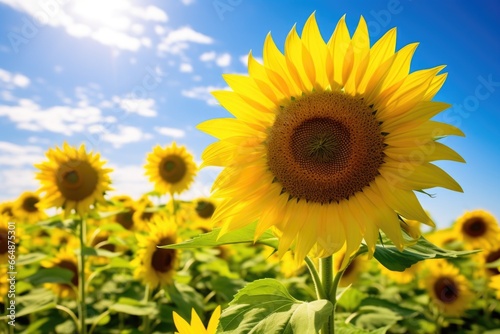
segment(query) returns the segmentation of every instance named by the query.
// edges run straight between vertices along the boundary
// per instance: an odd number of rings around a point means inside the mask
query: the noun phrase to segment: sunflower
[[[414,239],[419,239],[422,233],[421,232],[420,222],[413,220],[402,219],[400,223],[401,228],[411,237]]]
[[[484,210],[475,210],[464,213],[461,217],[459,217],[454,225],[454,229],[460,240],[464,241],[464,246],[469,249],[478,249],[476,248],[490,249],[496,247],[500,244],[500,229],[496,218],[490,213]]]
[[[2,298],[0,298],[0,304],[5,302],[3,296],[7,296],[7,295],[9,288],[8,274],[6,273],[8,272],[7,267],[0,266],[0,277],[2,277],[2,279],[0,279],[0,296],[2,296]]]
[[[40,196],[35,192],[24,192],[15,202],[13,206],[14,214],[21,221],[25,221],[28,223],[35,223],[41,221],[47,217],[46,213],[37,206],[40,201]]]
[[[461,247],[461,243],[458,238],[457,234],[452,229],[448,229],[438,230],[432,232],[424,236],[428,239],[428,240],[437,246],[446,249],[453,249]]]
[[[382,274],[386,276],[393,281],[399,284],[407,284],[413,281],[417,278],[418,274],[421,269],[420,263],[416,263],[411,266],[403,271],[402,272],[394,271],[388,269],[379,263],[378,265]]]
[[[162,216],[157,216],[149,226],[148,236],[137,235],[140,247],[134,260],[133,264],[136,268],[134,272],[134,276],[154,288],[160,285],[164,285],[171,284],[176,271],[177,265],[179,260],[177,250],[173,249],[167,249],[157,248],[159,246],[177,243],[176,226],[172,220]]]
[[[459,273],[459,269],[448,263],[444,260],[433,260],[427,263],[429,271],[424,283],[426,289],[433,302],[443,314],[451,316],[460,316],[468,307],[474,296],[470,288],[466,277]]]
[[[105,191],[110,190],[110,179],[108,175],[112,170],[102,167],[106,163],[100,159],[100,154],[91,152],[87,153],[83,144],[78,148],[70,146],[65,142],[62,148],[50,149],[46,154],[48,161],[34,165],[41,171],[35,176],[42,184],[40,191],[46,193],[39,205],[46,208],[55,207],[62,207],[66,216],[74,209],[80,215],[89,211],[91,205],[97,202],[104,202],[104,196]]]
[[[293,256],[292,251],[286,252],[282,258],[280,259],[277,253],[274,248],[270,248],[265,251],[266,259],[267,262],[274,265],[279,265],[279,270],[285,278],[290,278],[295,276],[299,276],[305,269],[305,262],[297,263]]]
[[[7,263],[8,257],[9,252],[8,254],[9,246],[8,248],[10,234],[9,233],[9,217],[5,215],[0,215],[0,264],[4,264]]]
[[[191,322],[190,324],[175,312],[173,312],[173,317],[176,328],[176,334],[215,334],[218,326],[221,312],[221,307],[217,306],[212,315],[209,321],[208,327],[205,328],[201,320],[194,309],[192,309]]]
[[[60,268],[65,269],[70,271],[74,274],[71,279],[71,284],[63,283],[48,283],[44,286],[53,290],[55,294],[62,298],[76,298],[77,294],[76,292],[78,288],[79,280],[78,264],[76,256],[72,250],[75,248],[69,247],[65,247],[56,255],[54,259],[50,260],[45,260],[41,262],[42,266],[46,268]]]
[[[250,53],[248,59],[249,75],[223,75],[232,91],[217,91],[212,94],[235,118],[209,120],[199,125],[199,129],[220,139],[207,147],[202,156],[204,165],[225,167],[213,184],[213,197],[223,200],[214,212],[213,221],[222,226],[221,234],[259,220],[255,239],[273,225],[284,231],[278,247],[283,255],[295,241],[295,255],[302,259],[316,243],[322,257],[338,252],[347,242],[346,252],[350,255],[357,250],[363,238],[372,254],[381,228],[401,250],[404,246],[398,215],[433,226],[432,222],[419,203],[414,191],[440,186],[462,192],[460,185],[440,168],[430,162],[437,160],[464,161],[458,154],[436,140],[448,135],[464,135],[457,127],[429,120],[435,115],[448,108],[448,104],[431,101],[444,82],[447,74],[438,74],[444,66],[409,73],[410,62],[418,43],[410,44],[395,52],[396,30],[392,29],[370,48],[367,24],[362,16],[354,35],[350,36],[343,16],[327,44],[322,39],[314,15],[310,15],[300,38],[294,27],[287,36],[283,55],[268,34],[264,46],[262,65]]]
[[[491,264],[500,260],[500,244],[498,248],[497,248],[486,250],[476,255],[482,257],[482,258],[477,262],[482,263],[485,265]],[[492,276],[499,275],[500,273],[500,266],[498,267],[494,267],[490,268],[484,267],[486,276]]]
[[[495,275],[490,278],[490,281],[488,286],[492,289],[496,291],[496,298],[500,300],[500,275]]]
[[[159,193],[163,194],[168,193],[180,193],[188,189],[194,178],[197,168],[194,162],[193,156],[188,152],[184,146],[178,146],[174,141],[171,146],[167,147],[156,146],[151,153],[147,156],[146,173],[150,181],[155,184],[155,190]]]
[[[356,282],[362,272],[365,272],[368,268],[369,262],[368,262],[366,254],[355,257],[348,265],[347,265],[339,283],[339,287],[346,287]],[[344,248],[334,256],[334,263],[333,268],[336,273],[342,269],[342,264],[349,261],[349,259],[345,259],[346,254]]]
[[[11,219],[14,218],[14,212],[13,210],[14,202],[8,201],[9,202],[4,202],[0,203],[0,215],[4,215]]]

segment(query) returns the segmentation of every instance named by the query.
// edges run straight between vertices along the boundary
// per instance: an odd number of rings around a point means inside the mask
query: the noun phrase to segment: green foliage
[[[442,249],[431,243],[422,236],[417,241],[417,242],[408,246],[402,251],[401,251],[386,238],[383,240],[384,244],[383,245],[377,244],[375,250],[374,257],[383,265],[387,268],[394,271],[403,271],[419,261],[430,259],[450,259],[467,256],[479,252],[477,251],[454,251]],[[366,250],[366,246],[362,247]]]
[[[273,279],[260,279],[249,284],[236,295],[222,315],[221,324],[224,333],[261,333],[266,334],[297,333],[312,334],[317,333],[332,313],[332,304],[325,300],[320,300],[309,302],[298,301],[290,295],[284,285]]]

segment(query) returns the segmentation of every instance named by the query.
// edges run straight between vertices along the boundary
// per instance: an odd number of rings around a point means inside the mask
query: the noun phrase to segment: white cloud
[[[152,137],[151,134],[145,133],[139,128],[131,126],[118,125],[116,133],[111,132],[106,129],[96,126],[90,129],[90,132],[97,133],[100,140],[110,143],[114,148],[119,148],[126,144],[137,142],[150,139]]]
[[[161,9],[155,6],[151,5],[150,5],[145,8],[139,7],[134,7],[132,11],[130,13],[145,20],[149,21],[166,22],[168,19],[167,13]]]
[[[31,165],[44,159],[43,150],[41,147],[29,145],[23,146],[7,142],[0,141],[0,165],[19,167],[25,165]]]
[[[224,53],[220,55],[219,55],[216,60],[216,64],[221,67],[226,67],[230,65],[231,61],[231,55],[228,53]]]
[[[168,20],[167,13],[154,5],[142,6],[134,6],[129,1],[113,0],[83,0],[61,1],[17,0],[0,0],[1,2],[32,17],[27,21],[32,27],[35,36],[44,25],[63,28],[70,36],[81,38],[90,38],[102,44],[124,50],[137,51],[141,46],[140,40],[132,36],[145,34],[145,32],[138,20],[145,21],[164,22]],[[20,46],[11,46],[15,49]]]
[[[6,70],[0,68],[0,81],[4,82],[7,86],[8,88],[12,88],[17,87],[23,88],[27,87],[30,83],[30,79],[22,74],[18,73],[13,73]]]
[[[95,124],[110,123],[116,121],[111,117],[104,117],[98,108],[89,106],[81,107],[59,106],[55,106],[47,108],[43,108],[32,100],[24,99],[20,99],[17,106],[0,106],[0,117],[4,116],[8,118],[17,125],[18,128],[30,131],[47,131],[69,135],[80,132],[84,132],[88,126]]]
[[[155,127],[154,129],[160,134],[166,136],[176,138],[183,138],[185,135],[185,131],[181,129],[172,128],[164,127]]]
[[[190,98],[204,101],[209,105],[214,106],[219,104],[211,94],[212,91],[219,90],[228,89],[227,87],[205,86],[197,86],[199,87],[194,87],[190,89],[184,90],[181,91],[181,94],[186,97]]]
[[[180,72],[189,73],[193,72],[193,68],[191,64],[187,63],[182,63],[179,68]]]
[[[154,28],[156,34],[158,35],[162,35],[166,33],[166,29],[162,26],[158,25],[157,24]]]
[[[181,0],[181,2],[185,5],[190,5],[194,3],[196,1],[192,0]]]
[[[176,30],[170,31],[163,39],[158,45],[158,50],[162,52],[174,54],[181,54],[183,50],[189,48],[189,43],[202,44],[212,44],[214,40],[210,37],[194,30],[190,26],[186,26]]]
[[[146,117],[155,117],[157,114],[155,107],[155,100],[150,98],[148,99],[123,98],[122,98],[114,96],[113,101],[119,105],[119,107],[129,113],[135,113],[141,116]]]
[[[115,189],[109,193],[109,196],[126,194],[138,200],[143,194],[153,190],[153,184],[149,182],[147,178],[144,174],[145,171],[142,165],[124,165],[120,166],[111,165],[109,167],[114,169],[110,176],[113,182],[112,187]]]
[[[21,168],[14,168],[10,169],[0,169],[0,184],[2,184],[2,192],[0,192],[0,201],[16,199],[22,192],[27,191],[33,191],[39,188],[39,182],[35,178],[35,169]]]
[[[204,62],[211,61],[215,59],[216,57],[216,52],[214,51],[209,51],[211,52],[206,52],[200,55],[199,59]]]
[[[245,67],[248,66],[248,54],[238,57],[240,61]],[[253,56],[253,58],[262,64],[263,64],[263,60],[262,58]]]

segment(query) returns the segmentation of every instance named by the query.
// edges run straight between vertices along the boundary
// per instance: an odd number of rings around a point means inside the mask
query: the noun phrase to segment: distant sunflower
[[[50,260],[45,260],[41,263],[43,267],[48,268],[60,268],[68,270],[72,272],[73,274],[71,281],[71,284],[53,283],[47,283],[45,287],[52,289],[56,295],[62,298],[76,298],[78,289],[79,279],[78,268],[78,264],[76,256],[73,252],[73,248],[69,247],[65,247],[56,255],[54,259]]]
[[[137,235],[139,243],[139,249],[133,263],[136,268],[134,274],[135,277],[154,288],[160,285],[167,285],[172,283],[172,279],[176,272],[179,258],[177,250],[171,249],[166,249],[158,248],[157,246],[172,244],[177,242],[176,227],[175,223],[169,219],[162,217],[158,217],[149,225],[150,230],[147,236]]]
[[[266,257],[266,261],[269,263],[279,265],[279,270],[284,277],[287,278],[298,276],[304,271],[306,267],[304,262],[297,263],[293,256],[292,251],[285,253],[283,257],[280,259],[274,248],[271,248],[265,252],[269,253]]]
[[[420,222],[419,222],[415,220],[411,220],[403,219],[400,223],[401,228],[410,236],[414,239],[419,239],[421,235],[421,231]]]
[[[459,269],[448,263],[444,260],[433,260],[427,263],[429,270],[428,276],[425,279],[425,287],[432,301],[443,314],[451,316],[460,316],[468,307],[474,296],[470,288],[466,277],[459,273]]]
[[[7,263],[8,257],[8,250],[9,238],[8,227],[9,217],[5,215],[0,215],[0,264],[4,264]]]
[[[199,218],[207,220],[210,220],[216,208],[216,202],[208,198],[201,198],[194,201],[195,207],[195,211]]]
[[[343,16],[327,44],[321,36],[314,15],[310,15],[300,38],[294,27],[288,35],[282,55],[269,34],[265,40],[262,65],[249,53],[248,64],[249,76],[225,74],[224,78],[232,91],[225,90],[212,92],[220,104],[236,117],[210,120],[198,125],[199,129],[220,139],[207,147],[202,156],[204,165],[225,167],[213,184],[213,197],[222,201],[213,215],[214,222],[222,225],[221,234],[240,228],[257,220],[256,238],[273,225],[284,231],[278,247],[282,256],[295,241],[296,257],[303,258],[316,243],[322,257],[338,252],[347,242],[346,252],[352,255],[364,238],[370,252],[374,251],[380,228],[401,250],[404,246],[398,215],[429,225],[433,224],[419,203],[414,191],[439,186],[462,192],[460,185],[440,168],[430,162],[437,160],[464,161],[459,155],[436,140],[448,135],[464,135],[458,128],[430,119],[447,108],[448,104],[431,101],[445,81],[446,74],[438,74],[444,66],[409,73],[411,59],[418,43],[410,44],[395,52],[396,30],[392,29],[371,47],[366,21],[362,17],[351,39]]]
[[[191,322],[189,323],[180,316],[175,312],[173,312],[173,317],[176,328],[176,334],[215,334],[218,326],[221,312],[221,307],[217,306],[212,315],[209,321],[208,327],[205,327],[193,307],[191,317]]]
[[[11,219],[14,218],[14,213],[13,209],[14,205],[14,202],[8,201],[9,202],[4,202],[0,203],[0,215],[4,215]]]
[[[346,268],[343,274],[339,283],[339,287],[346,287],[351,284],[355,283],[358,279],[361,273],[367,271],[369,264],[366,254],[355,257]],[[337,272],[342,268],[342,263],[343,263],[349,260],[344,258],[346,254],[344,249],[334,255],[334,271]]]
[[[161,194],[172,193],[180,193],[188,189],[194,178],[196,171],[196,166],[192,155],[188,152],[184,146],[178,146],[174,141],[170,147],[164,147],[156,146],[151,153],[147,156],[146,173],[150,181],[155,184],[155,190]]]
[[[150,223],[154,220],[157,215],[158,217],[158,211],[151,211],[154,207],[153,202],[149,201],[142,200],[137,206],[132,218],[133,218],[134,223],[139,229],[144,230],[148,230]]]
[[[486,265],[491,264],[499,260],[500,260],[500,244],[499,246],[498,244],[499,248],[497,248],[486,250],[478,254],[478,256],[482,256],[482,262]],[[485,268],[485,272],[487,276],[495,276],[500,274],[500,266],[496,267],[492,267],[492,268],[483,267]]]
[[[24,221],[32,224],[41,221],[47,217],[46,213],[37,206],[40,201],[39,193],[33,192],[24,192],[15,202],[13,208],[14,214],[20,221]]]
[[[464,243],[466,248],[471,249],[476,249],[480,248],[485,249],[489,249],[497,246],[500,242],[500,228],[496,219],[492,214],[484,210],[476,210],[467,212],[457,219],[454,225],[454,229],[458,236]]]
[[[48,161],[34,165],[40,170],[36,177],[42,184],[40,191],[45,194],[40,203],[40,206],[45,208],[56,207],[62,207],[66,216],[73,210],[80,214],[84,214],[90,210],[90,206],[96,202],[104,202],[104,192],[110,189],[110,179],[108,175],[112,170],[103,168],[105,162],[100,159],[100,153],[86,152],[84,144],[77,148],[64,143],[63,148],[50,149],[46,154]]]
[[[0,266],[0,277],[2,277],[2,279],[0,279],[0,296],[2,296],[2,301],[1,299],[0,303],[4,303],[4,301],[3,297],[8,295],[7,294],[9,289],[9,284],[7,280],[8,275],[7,273],[8,271],[6,266]]]
[[[445,229],[441,230],[437,230],[425,235],[425,238],[437,246],[446,249],[454,249],[458,247],[461,247],[460,242],[456,233],[451,229]]]
[[[492,289],[496,291],[496,298],[500,300],[500,275],[495,275],[490,278],[490,281],[488,286]]]

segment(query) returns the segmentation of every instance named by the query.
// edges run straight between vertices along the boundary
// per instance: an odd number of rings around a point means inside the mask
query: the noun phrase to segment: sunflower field
[[[396,50],[396,29],[392,29],[372,44],[363,17],[351,35],[342,16],[329,40],[322,39],[314,14],[309,17],[300,35],[293,26],[281,52],[269,34],[265,40],[263,64],[248,54],[248,75],[224,74],[224,78],[231,90],[218,90],[212,94],[232,116],[207,120],[197,127],[218,140],[206,147],[199,167],[189,149],[174,142],[156,146],[146,153],[144,171],[154,190],[134,199],[127,194],[108,196],[113,184],[112,170],[99,153],[65,143],[47,150],[44,160],[35,164],[39,189],[22,193],[13,201],[0,203],[0,333],[118,333],[177,333],[181,334],[248,333],[276,334],[441,333],[500,333],[500,227],[495,216],[483,209],[466,212],[445,229],[435,222],[421,205],[415,193],[438,187],[460,192],[462,186],[433,162],[442,160],[464,162],[460,155],[439,140],[449,136],[464,136],[459,128],[432,119],[450,106],[433,99],[447,78],[442,66],[410,72],[410,63],[417,44],[413,43]],[[209,197],[184,200],[178,197],[190,188],[198,171],[205,166],[222,167]]]

